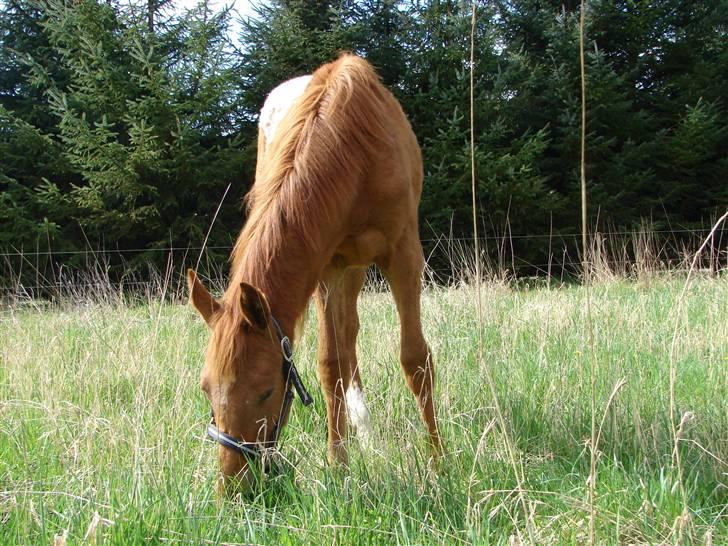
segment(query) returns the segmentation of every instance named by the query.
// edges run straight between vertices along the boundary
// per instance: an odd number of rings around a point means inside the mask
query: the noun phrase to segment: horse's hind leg
[[[406,230],[385,264],[380,265],[390,285],[400,319],[400,361],[408,385],[415,397],[423,420],[427,426],[433,451],[437,454],[441,451],[441,443],[435,416],[434,395],[434,365],[431,353],[423,336],[420,313],[421,277],[424,265],[422,249],[416,230]]]
[[[318,354],[319,376],[326,397],[328,428],[328,450],[330,462],[347,463],[348,458],[345,443],[347,436],[347,402],[355,407],[351,407],[353,424],[358,425],[357,419],[366,408],[357,407],[356,403],[363,400],[356,356],[356,340],[359,324],[356,306],[357,298],[365,280],[366,270],[361,268],[328,274],[319,284],[315,297],[319,322]]]
[[[351,424],[359,440],[364,446],[368,446],[371,440],[372,430],[369,411],[366,405],[363,389],[363,384],[360,375],[360,371],[356,354],[356,334],[359,326],[358,317],[356,314],[356,307],[354,307],[355,325],[356,330],[353,336],[353,343],[352,363],[351,368],[352,372],[352,376],[350,384],[346,391],[346,403],[348,416]]]

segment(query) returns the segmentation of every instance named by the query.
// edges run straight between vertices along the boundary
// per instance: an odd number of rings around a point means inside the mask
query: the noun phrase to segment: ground
[[[13,303],[0,314],[0,544],[98,543],[137,544],[145,542],[299,544],[445,544],[584,543],[588,537],[588,490],[591,401],[590,355],[584,310],[584,287],[516,287],[496,283],[483,286],[482,357],[478,357],[478,324],[473,287],[429,288],[424,296],[424,323],[437,363],[437,402],[447,454],[436,465],[429,461],[425,432],[399,370],[396,313],[387,292],[369,290],[360,301],[362,328],[358,349],[374,434],[369,446],[352,439],[349,471],[330,469],[325,460],[325,407],[315,376],[315,318],[311,318],[296,351],[297,363],[316,401],[311,409],[295,403],[281,441],[281,471],[264,481],[253,498],[221,501],[213,490],[217,448],[203,438],[210,409],[197,384],[208,331],[194,311],[186,305],[163,303],[153,296],[141,302],[111,296],[52,305],[31,301]],[[592,290],[597,425],[601,424],[595,506],[597,543],[728,543],[726,511],[728,477],[728,278],[696,278],[679,305],[684,278],[598,283]],[[676,442],[670,414],[670,366],[675,368],[674,408],[679,466],[673,455]],[[489,373],[508,434],[502,432],[488,381]],[[515,472],[523,475],[520,496]]]

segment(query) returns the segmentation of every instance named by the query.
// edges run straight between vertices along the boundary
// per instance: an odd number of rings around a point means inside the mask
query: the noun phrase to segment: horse
[[[255,181],[246,197],[247,218],[232,251],[230,283],[220,300],[214,298],[191,269],[187,271],[190,300],[211,330],[200,385],[211,404],[213,420],[207,431],[218,442],[219,474],[223,489],[236,476],[239,488],[252,486],[250,462],[274,446],[287,419],[295,389],[306,404],[311,401],[293,363],[291,347],[298,323],[313,296],[318,316],[318,376],[325,399],[328,427],[328,458],[331,464],[347,465],[348,417],[356,434],[365,433],[369,421],[356,351],[358,329],[357,298],[364,285],[368,266],[375,263],[388,281],[400,319],[400,362],[406,381],[415,398],[435,456],[442,448],[435,414],[433,357],[422,331],[420,311],[421,281],[424,259],[418,232],[418,207],[422,189],[423,171],[420,147],[400,104],[381,82],[374,68],[361,57],[345,54],[309,75],[285,82],[270,93],[260,114]]]

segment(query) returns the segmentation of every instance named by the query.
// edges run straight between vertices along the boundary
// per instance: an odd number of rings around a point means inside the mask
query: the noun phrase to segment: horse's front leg
[[[353,376],[358,377],[356,355],[356,339],[359,327],[356,304],[358,294],[364,282],[366,269],[356,269],[327,276],[319,285],[315,295],[319,324],[318,349],[318,364],[319,376],[326,400],[328,427],[328,457],[332,464],[340,463],[346,465],[348,461],[347,446],[347,419],[346,394],[351,385]]]

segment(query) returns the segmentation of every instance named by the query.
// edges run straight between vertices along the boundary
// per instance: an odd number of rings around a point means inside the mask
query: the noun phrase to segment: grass
[[[396,316],[388,293],[368,292],[362,298],[359,355],[376,437],[371,448],[352,440],[350,471],[330,469],[325,461],[325,409],[315,376],[314,318],[297,348],[297,362],[315,399],[312,410],[296,403],[280,449],[288,463],[247,501],[222,501],[215,496],[216,447],[202,440],[210,409],[197,385],[207,334],[205,326],[190,307],[150,301],[130,304],[120,299],[51,307],[35,302],[13,304],[0,319],[0,544],[99,543],[121,544],[158,543],[512,544],[527,539],[526,518],[530,518],[538,544],[583,543],[588,537],[587,485],[591,418],[590,374],[584,353],[583,288],[515,288],[497,283],[484,285],[484,362],[476,361],[477,329],[472,288],[429,288],[424,297],[425,330],[436,357],[440,422],[448,454],[436,468],[428,462],[425,432],[399,370]],[[623,281],[600,283],[592,288],[599,411],[603,410],[618,380],[627,380],[604,415],[596,489],[597,543],[728,543],[728,409],[728,279],[697,278],[688,293],[677,341],[676,411],[687,419],[679,444],[689,516],[682,520],[683,503],[672,459],[673,442],[669,410],[669,356],[675,308],[683,281],[666,279],[640,283]],[[524,467],[525,497],[532,513],[525,515],[515,492],[516,482],[483,378],[482,365],[490,369],[519,462]]]

